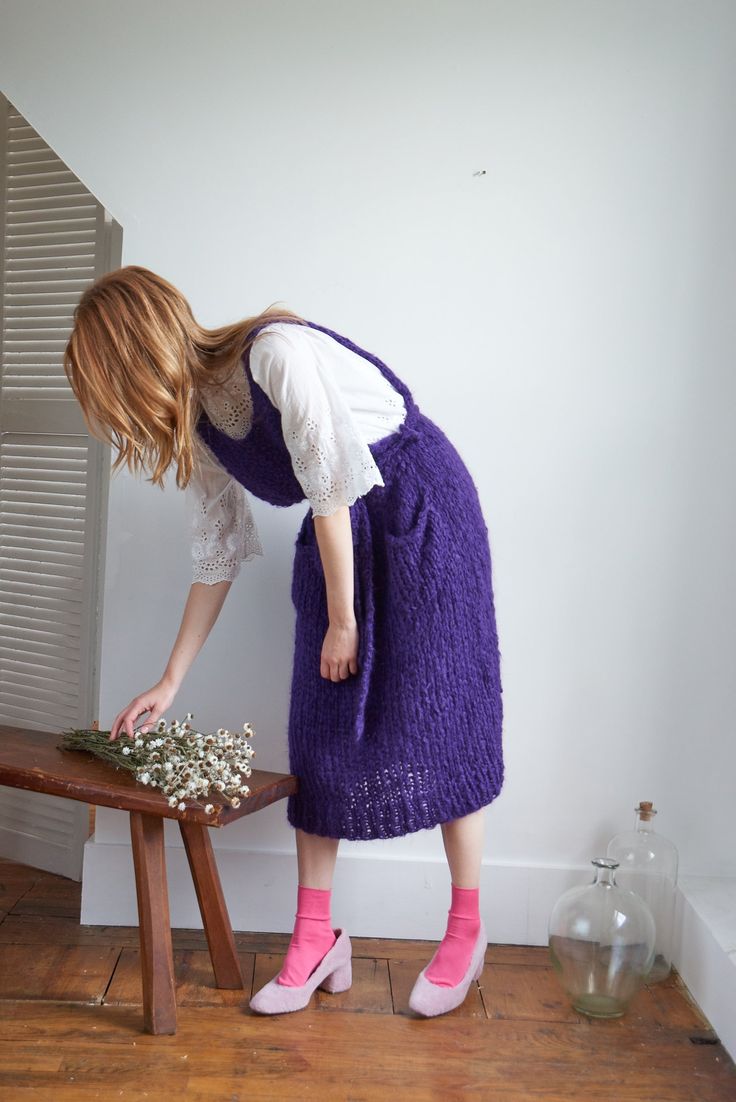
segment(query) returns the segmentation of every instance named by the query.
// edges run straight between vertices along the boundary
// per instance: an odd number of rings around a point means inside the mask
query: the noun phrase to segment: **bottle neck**
[[[654,833],[654,826],[652,812],[650,812],[643,814],[637,809],[635,813],[635,831],[643,833]]]
[[[592,862],[595,869],[595,878],[594,883],[598,885],[603,885],[616,888],[615,873],[618,868],[618,861],[607,858],[597,858]]]

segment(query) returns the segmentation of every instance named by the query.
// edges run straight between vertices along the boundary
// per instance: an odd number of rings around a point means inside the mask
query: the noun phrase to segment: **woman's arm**
[[[326,583],[329,627],[323,643],[320,662],[320,674],[336,682],[357,672],[358,635],[353,594],[354,561],[349,506],[376,485],[384,485],[380,469],[355,420],[337,379],[309,336],[312,330],[287,324],[276,330],[272,326],[258,334],[251,350],[250,367],[254,379],[281,413],[281,427],[296,478],[311,506]]]
[[[176,692],[179,688],[194,660],[201,649],[218,617],[233,580],[223,580],[212,584],[196,582],[191,585],[178,633],[161,682],[167,684]]]
[[[163,676],[154,686],[135,697],[115,718],[110,730],[110,740],[114,741],[120,734],[126,734],[132,739],[135,725],[141,716],[150,713],[141,729],[144,734],[164,715],[173,701],[189,668],[202,647],[219,614],[232,581],[225,580],[212,584],[196,582],[191,585],[178,634]]]
[[[330,515],[314,515],[315,530],[325,578],[329,626],[323,642],[320,669],[321,676],[337,681],[357,672],[358,631],[354,608],[354,575],[352,534],[349,507],[343,504]]]

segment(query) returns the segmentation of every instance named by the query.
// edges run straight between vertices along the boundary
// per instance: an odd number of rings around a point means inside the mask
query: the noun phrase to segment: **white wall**
[[[37,0],[3,6],[0,42],[1,88],[124,226],[124,262],[148,265],[182,287],[202,323],[213,325],[256,312],[277,298],[385,358],[459,447],[478,484],[491,534],[505,701],[506,786],[488,815],[485,898],[492,938],[520,941],[538,934],[558,888],[557,867],[578,882],[615,831],[631,827],[635,803],[652,798],[661,811],[656,825],[679,845],[684,872],[734,877],[734,478],[732,446],[735,259],[733,85],[736,9],[728,3],[656,2],[329,2],[99,2]],[[282,510],[254,502],[266,554],[243,567],[217,625],[179,694],[172,716],[192,710],[201,727],[255,725],[258,766],[284,770],[293,613],[288,592],[293,542],[305,505]],[[105,604],[102,726],[162,672],[179,623],[191,575],[182,501],[171,480],[166,493],[119,473],[112,490]],[[355,933],[437,933],[448,903],[439,831],[384,842],[344,843],[335,905],[349,909]],[[215,835],[236,924],[288,929],[293,916],[293,839],[282,804]],[[86,868],[83,921],[135,921],[126,818],[100,809]],[[181,853],[170,861],[173,922],[196,923]],[[364,871],[376,885],[426,889],[422,923],[411,924],[412,896],[401,890],[374,906]]]

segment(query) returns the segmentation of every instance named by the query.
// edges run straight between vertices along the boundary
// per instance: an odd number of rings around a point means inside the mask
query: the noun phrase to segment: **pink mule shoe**
[[[275,1014],[295,1011],[306,1007],[315,989],[320,988],[333,994],[349,989],[352,981],[351,956],[352,952],[350,939],[344,929],[335,929],[337,939],[309,976],[302,986],[290,986],[279,983],[277,977],[272,978],[251,998],[249,1005],[251,1009],[264,1014]]]
[[[473,981],[479,979],[483,970],[487,939],[482,919],[479,932],[467,971],[461,981],[456,985],[451,987],[436,985],[425,977],[429,964],[420,972],[409,997],[409,1005],[412,1010],[425,1017],[434,1016],[445,1013],[462,1004]]]

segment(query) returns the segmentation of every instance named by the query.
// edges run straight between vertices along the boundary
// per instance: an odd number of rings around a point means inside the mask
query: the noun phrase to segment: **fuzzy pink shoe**
[[[337,939],[302,986],[290,986],[279,983],[277,977],[272,978],[251,998],[249,1005],[251,1009],[264,1014],[279,1014],[298,1010],[307,1006],[314,991],[318,987],[333,994],[349,989],[352,982],[351,956],[352,952],[350,939],[344,929],[334,929]]]
[[[456,985],[451,987],[436,985],[426,978],[427,965],[419,974],[409,997],[409,1005],[412,1010],[425,1017],[434,1016],[445,1013],[462,1004],[473,981],[479,979],[483,970],[487,939],[482,919],[478,936],[468,968],[462,980]]]

